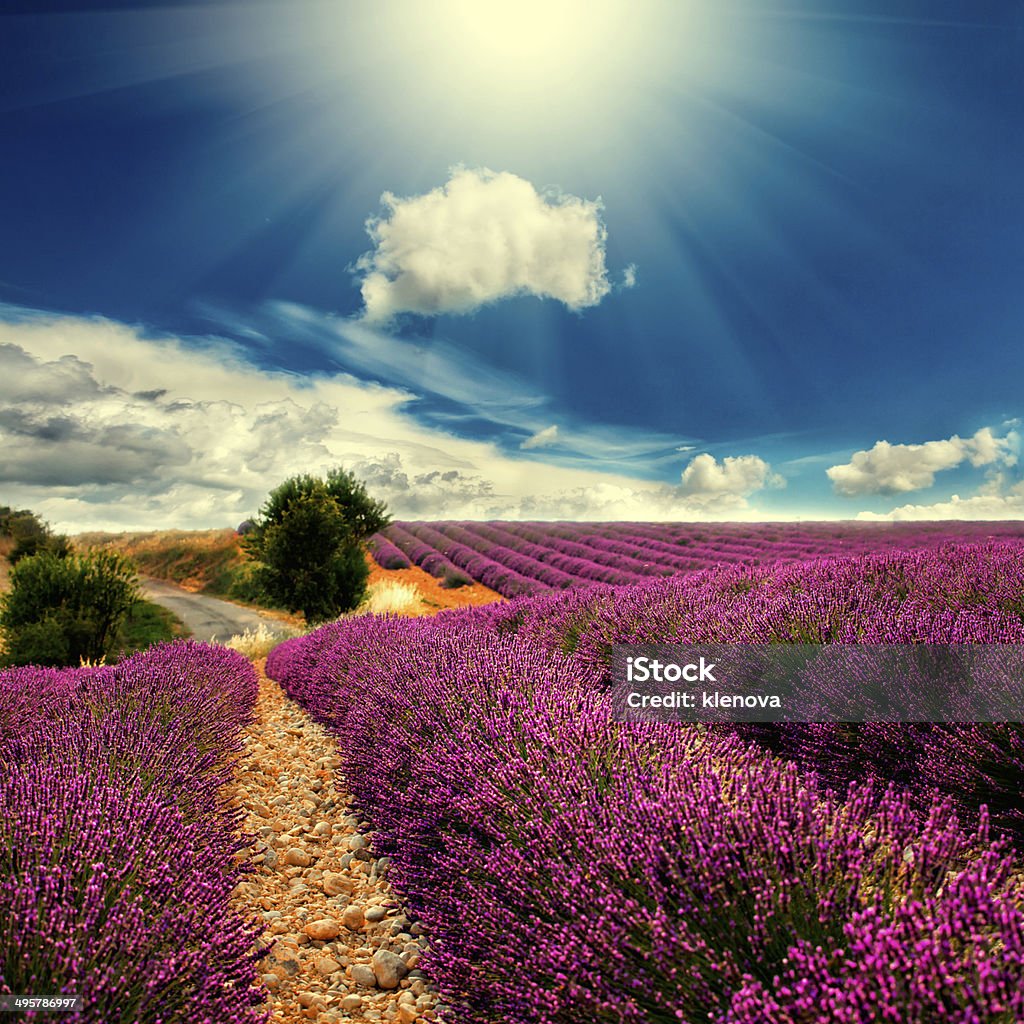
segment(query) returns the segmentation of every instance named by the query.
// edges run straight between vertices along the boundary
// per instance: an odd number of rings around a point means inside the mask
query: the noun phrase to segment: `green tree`
[[[10,573],[11,590],[0,600],[0,629],[5,637],[5,660],[8,664],[73,665],[84,659],[98,661],[111,655],[118,631],[127,613],[139,598],[135,570],[131,562],[121,556],[107,552],[60,557],[49,551],[21,559]]]
[[[350,472],[337,468],[329,471],[326,480],[306,474],[289,478],[271,492],[242,543],[259,564],[256,580],[271,599],[294,611],[302,611],[308,622],[325,621],[357,606],[365,594],[368,569],[362,549],[363,540],[389,523],[385,504],[370,497],[363,483]]]

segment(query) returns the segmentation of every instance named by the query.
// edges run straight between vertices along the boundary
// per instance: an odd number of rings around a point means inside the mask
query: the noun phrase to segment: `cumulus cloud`
[[[225,401],[198,401],[182,396],[166,397],[166,388],[134,393],[95,380],[90,364],[75,359],[80,385],[77,394],[61,390],[69,360],[41,360],[21,349],[7,362],[9,393],[18,395],[18,400],[0,397],[0,484],[69,488],[129,485],[139,491],[160,491],[170,479],[200,478],[204,487],[236,486],[240,472],[259,473],[272,468],[281,451],[302,452],[305,456],[325,454],[316,445],[338,416],[321,402],[303,409],[290,399],[257,403],[250,409]]]
[[[376,496],[385,496],[391,510],[403,518],[445,518],[448,514],[445,510],[454,507],[463,509],[488,507],[495,499],[494,483],[480,474],[459,469],[436,469],[423,472],[409,471],[399,453],[391,452],[382,456],[360,460],[350,467],[357,477],[365,482],[369,491]]]
[[[386,321],[404,312],[426,315],[470,312],[488,303],[521,294],[559,300],[573,311],[598,304],[610,290],[605,264],[606,231],[601,218],[601,203],[570,195],[538,191],[532,183],[512,173],[456,167],[443,187],[405,199],[386,191],[382,197],[385,215],[367,221],[367,230],[376,247],[357,261],[366,321]]]
[[[836,493],[848,496],[871,494],[899,494],[926,488],[933,485],[936,473],[954,468],[966,462],[978,467],[1000,463],[1004,465],[1015,464],[1020,437],[1012,430],[1002,437],[996,437],[991,429],[986,426],[967,439],[955,435],[945,440],[930,441],[919,444],[892,444],[883,440],[876,443],[871,449],[855,452],[848,463],[833,466],[826,470]]]
[[[50,402],[62,405],[78,400],[95,398],[102,394],[102,389],[93,377],[90,367],[70,353],[43,366],[15,343],[2,343],[0,347],[0,402],[14,401],[23,402]]]
[[[526,439],[520,444],[520,448],[524,450],[530,450],[549,446],[557,442],[559,433],[557,425],[552,425],[535,433]]]
[[[742,503],[746,497],[767,487],[782,487],[786,481],[780,476],[772,472],[770,465],[756,455],[726,456],[720,462],[708,453],[702,453],[691,460],[681,474],[680,493],[690,504],[719,507]]]

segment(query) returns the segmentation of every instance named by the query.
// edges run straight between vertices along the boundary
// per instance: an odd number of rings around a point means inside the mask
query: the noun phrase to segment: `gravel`
[[[335,741],[271,681],[261,677],[258,720],[247,732],[245,753],[236,770],[235,801],[245,814],[244,831],[259,838],[249,850],[254,869],[236,889],[235,902],[269,926],[260,944],[265,951],[261,977],[272,1024],[344,1024],[363,1020],[421,1024],[436,1020],[436,994],[417,966],[420,947],[410,939],[421,931],[402,911],[386,880],[387,858],[374,859],[369,825],[351,811],[348,794],[337,786],[336,772],[339,762]]]

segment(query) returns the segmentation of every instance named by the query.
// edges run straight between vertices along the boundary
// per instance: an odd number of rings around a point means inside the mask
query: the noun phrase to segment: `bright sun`
[[[431,19],[443,35],[447,58],[483,71],[520,78],[525,76],[557,79],[584,72],[591,61],[610,60],[628,43],[629,21],[626,5],[579,2],[552,3],[541,0],[518,0],[510,3],[473,0],[449,0],[433,7]]]
[[[485,141],[499,127],[505,136],[522,140],[537,129],[567,143],[587,126],[594,130],[637,114],[637,98],[683,75],[696,82],[725,57],[720,4],[694,0],[508,0],[436,0],[429,2],[398,2],[362,6],[328,5],[325,16],[331,26],[306,22],[311,34],[321,40],[340,39],[335,58],[338,70],[359,64],[378,85],[367,98],[376,107],[401,111],[442,133],[453,124]],[[357,39],[373,39],[373,56],[341,52]]]

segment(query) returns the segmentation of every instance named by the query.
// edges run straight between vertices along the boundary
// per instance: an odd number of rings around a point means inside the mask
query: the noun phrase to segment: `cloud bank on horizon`
[[[554,191],[539,192],[532,183],[512,173],[455,167],[447,183],[425,194],[402,199],[387,191],[381,198],[387,213],[366,222],[375,249],[358,259],[365,320],[384,324],[403,312],[423,315],[464,314],[502,299],[524,295],[558,300],[573,311],[596,305],[611,291],[605,264],[606,230],[601,218],[601,203]],[[636,282],[635,266],[624,270],[624,280],[629,287]]]
[[[156,521],[188,529],[230,524],[252,515],[272,486],[296,470],[321,473],[338,464],[354,470],[399,518],[652,520],[785,519],[793,516],[775,506],[769,513],[759,499],[790,484],[758,454],[716,456],[693,445],[675,445],[679,482],[648,480],[607,470],[595,456],[592,468],[560,465],[548,453],[580,438],[551,424],[507,447],[467,439],[418,423],[408,410],[418,397],[412,389],[380,385],[346,373],[303,376],[260,369],[247,360],[236,345],[208,338],[200,351],[186,339],[145,337],[137,328],[103,319],[62,316],[8,307],[0,313],[0,487],[4,502],[35,508],[61,530],[145,529]],[[975,494],[879,510],[850,510],[859,520],[1024,518],[1024,484],[1014,474],[1020,441],[1011,421],[1001,435],[986,427],[969,437],[900,445],[881,442],[820,474],[849,497],[921,490],[932,486],[935,474],[965,464],[989,471]]]
[[[175,337],[150,338],[129,326],[97,318],[68,317],[7,308],[9,319],[0,318],[0,484],[4,502],[34,508],[59,528],[71,531],[149,529],[155,521],[189,529],[231,524],[252,514],[272,487],[297,469],[320,474],[336,464],[354,470],[399,518],[698,519],[718,516],[757,517],[747,499],[770,481],[770,468],[759,459],[697,457],[679,486],[590,469],[576,469],[509,455],[494,446],[421,426],[406,413],[414,394],[340,374],[307,377],[264,371],[243,360],[234,346],[209,339],[201,352]],[[540,430],[523,450],[541,449],[558,439],[557,425]]]
[[[895,508],[885,513],[862,511],[855,517],[862,521],[910,521],[963,520],[984,521],[993,520],[1024,519],[1024,481],[1010,482],[998,474],[982,488],[979,493],[965,497],[955,493],[947,500],[922,505],[906,504]]]

